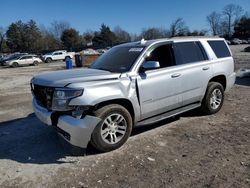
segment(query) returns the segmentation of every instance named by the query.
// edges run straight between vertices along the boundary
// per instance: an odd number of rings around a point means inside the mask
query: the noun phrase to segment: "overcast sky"
[[[191,30],[198,29],[208,29],[208,26],[206,22],[206,16],[213,11],[221,11],[224,6],[231,3],[240,5],[246,11],[250,11],[250,0],[175,0],[171,1],[163,0],[87,0],[36,0],[0,0],[0,26],[7,27],[10,23],[19,20],[26,21],[33,19],[40,25],[42,24],[48,26],[55,20],[61,20],[69,22],[71,26],[77,29],[81,34],[88,29],[93,30],[98,30],[103,22],[112,28],[118,25],[129,32],[134,33],[141,33],[142,28],[155,27],[159,27],[168,28],[171,22],[178,17],[182,17]]]

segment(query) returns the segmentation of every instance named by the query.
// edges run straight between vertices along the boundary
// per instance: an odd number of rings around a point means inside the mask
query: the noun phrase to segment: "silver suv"
[[[213,114],[217,112],[221,109],[224,98],[224,92],[229,90],[235,83],[234,62],[229,48],[224,39],[220,38],[172,38],[170,39],[164,39],[135,42],[119,45],[112,48],[93,63],[89,69],[84,69],[66,70],[43,74],[34,77],[31,81],[31,86],[33,94],[33,107],[36,115],[43,122],[57,128],[59,134],[72,145],[85,149],[90,142],[95,148],[101,151],[109,151],[117,148],[124,144],[130,135],[134,126],[154,123],[175,115],[197,108],[200,108],[205,114]]]

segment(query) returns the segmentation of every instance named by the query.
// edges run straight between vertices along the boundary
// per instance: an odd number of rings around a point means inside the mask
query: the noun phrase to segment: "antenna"
[[[142,38],[140,43],[143,45],[144,44],[147,42],[144,38]]]

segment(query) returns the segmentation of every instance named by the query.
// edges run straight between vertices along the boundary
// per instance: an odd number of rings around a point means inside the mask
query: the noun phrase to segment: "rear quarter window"
[[[224,41],[220,40],[221,41],[207,41],[210,46],[213,50],[215,54],[217,57],[218,58],[231,57],[231,54],[227,46]]]

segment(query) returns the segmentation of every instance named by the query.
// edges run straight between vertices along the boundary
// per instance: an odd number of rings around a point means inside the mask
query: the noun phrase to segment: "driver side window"
[[[167,44],[155,48],[146,59],[146,61],[158,61],[160,65],[160,69],[161,68],[169,67],[175,65],[175,63],[173,53],[172,44]]]

